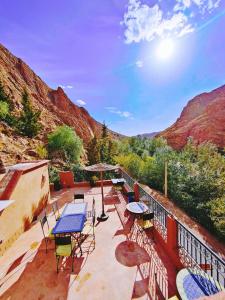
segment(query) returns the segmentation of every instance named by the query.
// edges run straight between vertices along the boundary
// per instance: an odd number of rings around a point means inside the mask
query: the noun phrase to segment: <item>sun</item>
[[[169,59],[172,55],[174,51],[174,42],[170,39],[163,39],[165,40],[161,40],[157,48],[156,49],[156,53],[157,57],[161,60],[165,60]]]

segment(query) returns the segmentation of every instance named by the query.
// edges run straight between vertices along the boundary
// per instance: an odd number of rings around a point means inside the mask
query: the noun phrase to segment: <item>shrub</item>
[[[41,159],[44,159],[48,157],[48,153],[47,150],[44,145],[39,145],[36,147],[36,151],[38,155]]]
[[[0,101],[0,120],[6,120],[6,118],[9,112],[9,106],[7,102]]]
[[[50,157],[55,158],[56,157],[61,159],[69,163],[78,163],[83,152],[83,145],[82,141],[76,134],[73,129],[69,127],[64,125],[59,127],[52,133],[48,135],[48,150]]]
[[[58,175],[59,170],[56,168],[52,166],[50,166],[49,169],[49,179],[50,183],[53,183],[54,185],[54,189],[56,190],[60,190],[61,187],[60,182],[59,173]]]

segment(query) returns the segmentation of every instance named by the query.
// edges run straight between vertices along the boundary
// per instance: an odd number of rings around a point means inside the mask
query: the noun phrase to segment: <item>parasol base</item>
[[[99,222],[103,222],[107,220],[109,217],[109,216],[104,213],[103,213],[97,217],[97,219]]]

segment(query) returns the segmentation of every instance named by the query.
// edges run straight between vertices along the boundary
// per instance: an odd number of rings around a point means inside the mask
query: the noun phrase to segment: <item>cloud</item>
[[[78,105],[83,106],[87,105],[85,104],[87,103],[83,100],[79,99],[76,101]]]
[[[73,89],[73,86],[71,85],[58,85],[63,89]]]
[[[124,15],[123,20],[121,23],[125,28],[124,34],[125,38],[125,43],[129,44],[134,42],[138,43],[142,41],[151,41],[157,38],[180,37],[195,31],[195,26],[193,20],[196,17],[200,14],[210,13],[213,10],[218,7],[221,0],[176,0],[170,11],[164,12],[162,8],[163,6],[163,0],[160,5],[156,4],[152,6],[142,3],[141,0],[129,0],[127,10]]]
[[[208,13],[206,12],[211,12],[218,7],[221,0],[176,0],[177,4],[174,7],[174,11],[184,11],[189,8],[194,7],[192,8],[197,8],[200,13],[203,14]]]
[[[105,107],[105,109],[109,111],[111,113],[119,115],[120,117],[129,118],[133,118],[132,115],[133,114],[127,111],[123,111],[119,110],[115,107]]]
[[[144,64],[143,65],[143,61],[139,60],[137,60],[135,64],[136,64],[137,67],[142,68]]]

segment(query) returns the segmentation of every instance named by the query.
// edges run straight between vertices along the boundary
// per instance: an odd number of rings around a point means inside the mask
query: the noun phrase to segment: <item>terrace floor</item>
[[[133,221],[131,215],[125,210],[126,200],[120,192],[114,194],[111,186],[104,187],[105,201],[105,210],[109,216],[108,221],[95,224],[95,245],[91,236],[82,243],[83,256],[74,259],[74,273],[71,275],[71,262],[68,258],[57,275],[56,268],[56,261],[54,253],[54,242],[49,245],[49,249],[46,255],[41,226],[38,222],[22,235],[4,255],[0,260],[0,299],[8,300],[37,299],[87,299],[98,300],[105,299],[109,300],[147,299],[155,299],[156,293],[159,299],[163,299],[161,293],[167,298],[177,294],[175,281],[177,272],[167,255],[158,242],[153,240],[151,234],[147,235],[138,233],[136,225],[130,233],[130,228]],[[92,199],[95,198],[97,215],[101,210],[101,190],[97,188],[82,188],[68,189],[52,193],[51,202],[57,201],[62,211],[65,204],[73,199],[74,192],[85,192],[85,199],[88,203],[88,209],[91,209]],[[55,223],[49,207],[50,223],[53,227]]]

